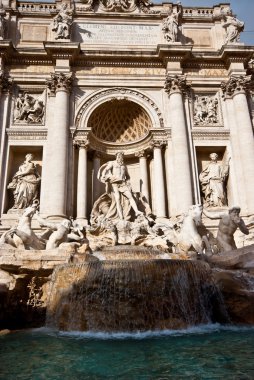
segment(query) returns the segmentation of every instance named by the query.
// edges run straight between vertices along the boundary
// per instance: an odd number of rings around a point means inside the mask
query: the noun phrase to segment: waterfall
[[[47,326],[62,330],[75,331],[140,331],[164,329],[178,329],[211,322],[218,313],[218,292],[212,281],[210,269],[205,263],[194,261],[172,260],[106,260],[108,261],[87,262],[80,264],[69,264],[56,268],[52,276],[47,311]]]

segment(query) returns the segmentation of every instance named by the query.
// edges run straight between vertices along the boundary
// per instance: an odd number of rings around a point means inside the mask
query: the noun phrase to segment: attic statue
[[[240,38],[240,34],[244,29],[244,22],[241,21],[232,15],[232,11],[230,10],[229,10],[224,18],[224,22],[222,26],[226,29],[226,35],[225,44],[235,43],[239,42]]]
[[[164,21],[163,24],[162,29],[164,33],[164,37],[167,41],[168,42],[173,43],[178,41],[179,30],[180,20],[182,13],[182,6],[180,2],[178,2],[177,8],[177,12],[173,12],[173,9],[171,12],[168,16]]]
[[[67,4],[62,4],[62,5],[57,15],[54,17],[53,22],[53,26],[52,30],[56,33],[55,39],[69,39],[70,37],[70,31],[73,20],[73,10],[67,8]]]

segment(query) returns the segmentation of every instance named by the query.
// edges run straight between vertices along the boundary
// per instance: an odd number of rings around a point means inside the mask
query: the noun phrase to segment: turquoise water
[[[184,331],[170,331],[134,334],[72,333],[59,333],[43,329],[18,332],[0,337],[0,380],[20,379],[75,380],[115,379],[138,380],[156,379],[160,380],[171,379],[225,379],[236,380],[254,379],[254,329],[248,328],[223,328],[217,325],[203,326]]]

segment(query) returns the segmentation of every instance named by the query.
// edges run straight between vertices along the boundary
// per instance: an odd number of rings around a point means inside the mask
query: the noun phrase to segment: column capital
[[[60,72],[58,73],[51,73],[51,78],[46,80],[46,85],[48,88],[51,94],[52,95],[56,95],[54,94],[58,91],[65,91],[70,92],[73,79],[73,74],[71,73],[66,73]]]
[[[87,150],[88,150],[89,146],[89,141],[88,139],[84,139],[82,140],[74,140],[73,143],[74,146],[80,149],[83,148]]]
[[[173,75],[167,74],[164,86],[164,88],[166,92],[169,96],[174,93],[179,93],[187,95],[190,91],[190,83],[187,82],[186,77],[185,75]]]
[[[13,83],[13,82],[12,78],[9,77],[5,75],[6,74],[2,71],[0,71],[0,93],[3,92],[7,92],[11,91]]]
[[[135,157],[141,158],[144,157],[146,158],[147,154],[147,151],[145,150],[141,150],[137,152],[135,152]]]
[[[243,75],[238,76],[232,75],[231,76],[228,81],[224,81],[221,83],[221,87],[224,97],[225,98],[232,97],[240,93],[244,93],[245,94],[248,89],[254,84],[254,79],[252,75],[246,76],[241,76]]]
[[[167,145],[167,141],[165,140],[155,140],[155,139],[151,141],[151,148],[154,149],[152,148],[157,148],[161,149],[165,146]]]

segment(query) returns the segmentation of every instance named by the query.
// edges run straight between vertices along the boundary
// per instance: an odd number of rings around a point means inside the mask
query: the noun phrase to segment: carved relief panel
[[[194,94],[194,103],[193,116],[194,126],[198,127],[209,126],[207,127],[213,126],[217,127],[222,125],[222,118],[220,106],[220,100],[218,94]]]
[[[12,118],[13,124],[18,125],[44,125],[45,117],[46,95],[46,89],[41,93],[35,93],[31,91],[23,91],[19,90],[16,94],[14,101],[13,107]]]

